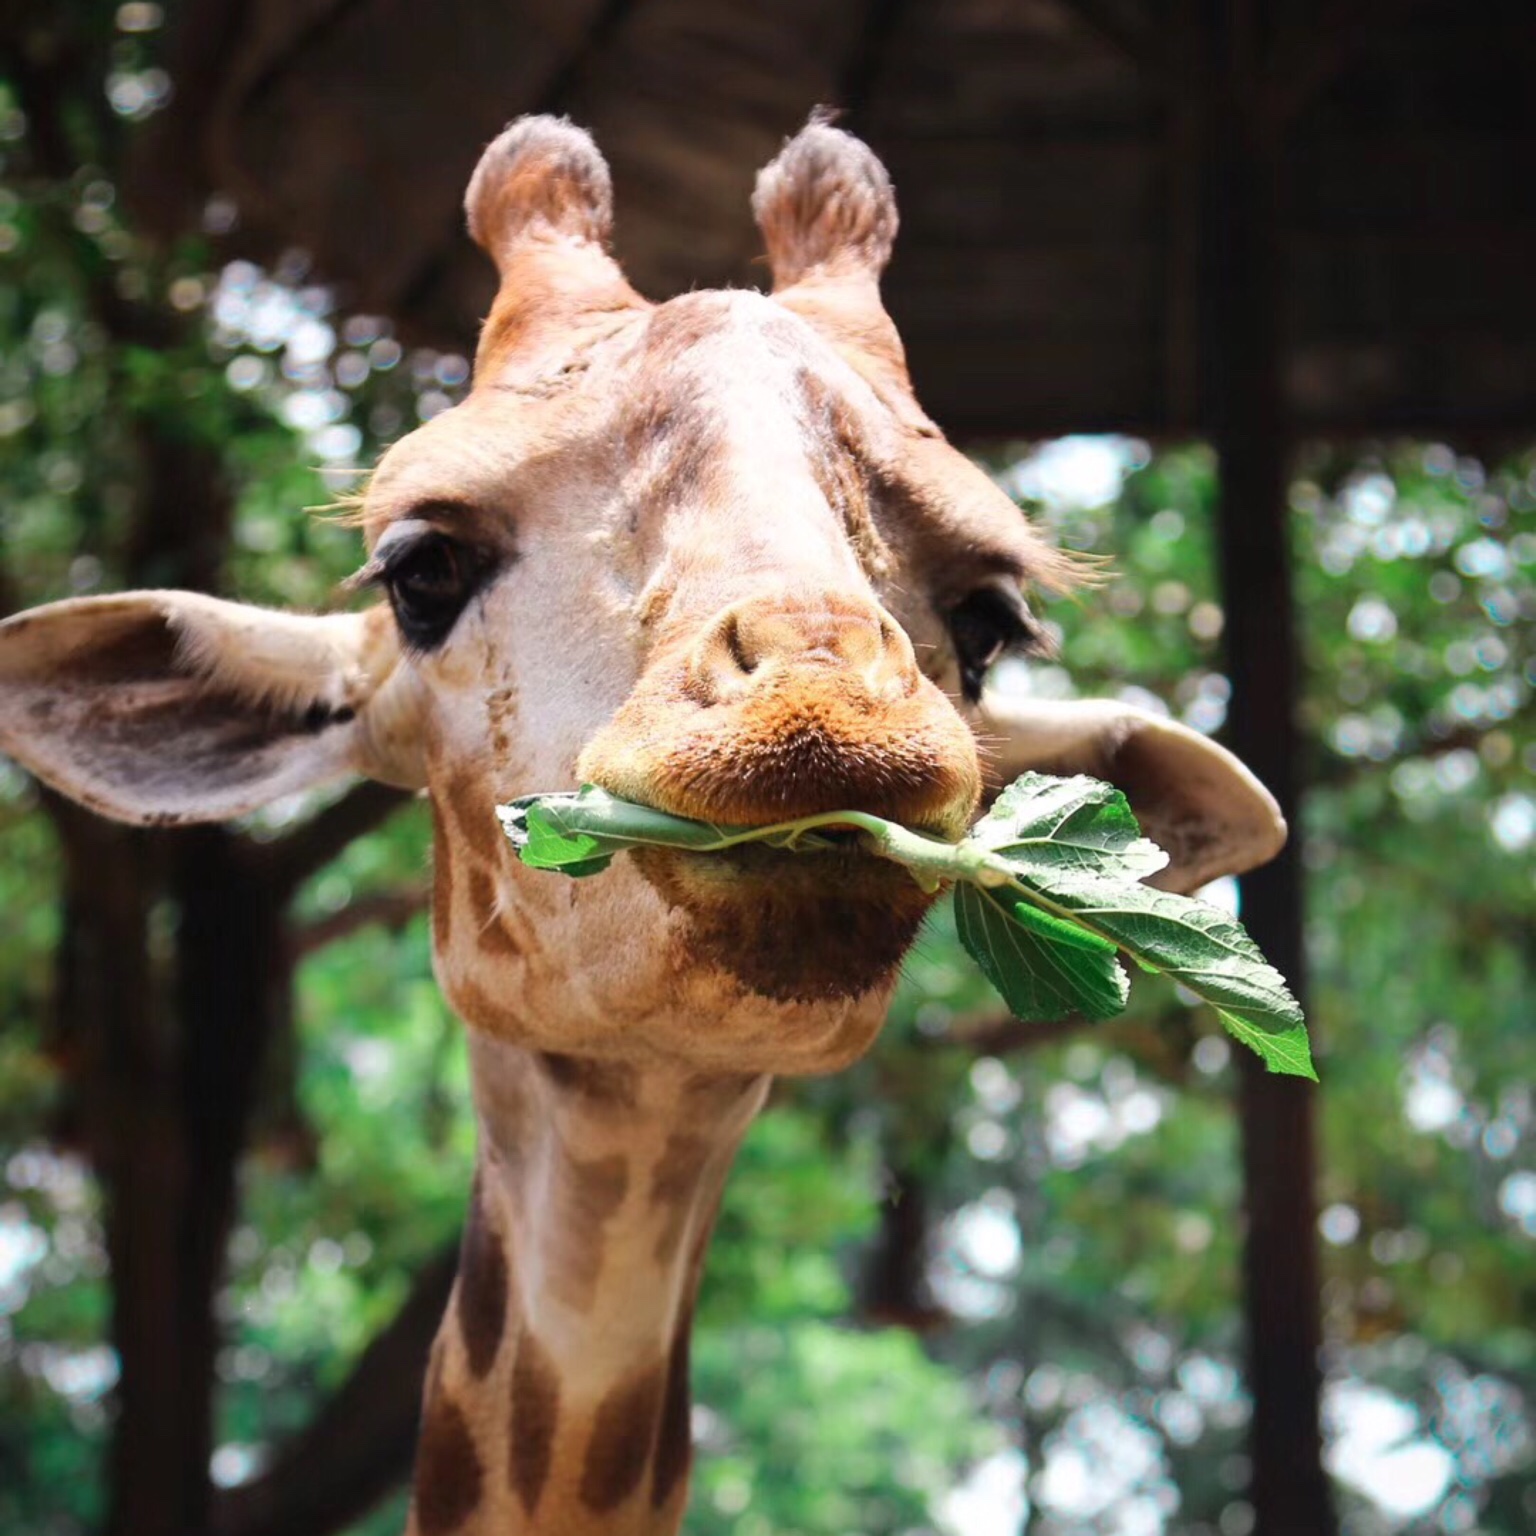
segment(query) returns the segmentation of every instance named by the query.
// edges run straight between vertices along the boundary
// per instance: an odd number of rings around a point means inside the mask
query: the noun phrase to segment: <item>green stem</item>
[[[722,826],[688,820],[591,791],[556,804],[556,797],[539,797],[542,805],[569,832],[586,834],[606,840],[669,846],[699,853],[719,852],[751,841],[788,849],[830,850],[834,845],[813,836],[819,828],[851,828],[860,834],[860,844],[868,853],[902,864],[926,890],[936,890],[942,883],[969,880],[994,887],[1010,881],[1008,866],[972,842],[949,843],[870,814],[847,810],[817,814],[771,825],[748,827]]]

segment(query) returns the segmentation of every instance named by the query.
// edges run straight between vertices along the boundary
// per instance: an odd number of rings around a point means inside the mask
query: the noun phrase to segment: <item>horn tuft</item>
[[[828,122],[820,111],[758,175],[752,209],[766,243],[776,289],[786,288],[819,269],[831,275],[858,274],[877,280],[889,260],[898,225],[897,208],[889,176],[880,161],[864,143]]]
[[[522,117],[510,125],[486,148],[468,186],[465,203],[470,235],[500,263],[512,244],[538,226],[565,238],[606,246],[612,227],[612,189],[608,166],[590,135],[565,119],[545,115]]]

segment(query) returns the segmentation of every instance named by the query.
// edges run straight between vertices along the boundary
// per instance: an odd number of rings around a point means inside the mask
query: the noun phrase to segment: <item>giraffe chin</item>
[[[638,849],[631,854],[641,874],[686,921],[680,949],[685,963],[701,963],[729,974],[750,991],[777,1002],[845,1001],[889,987],[934,898],[920,890],[902,868],[854,851],[803,856],[748,845],[723,854],[696,855],[655,848]]]

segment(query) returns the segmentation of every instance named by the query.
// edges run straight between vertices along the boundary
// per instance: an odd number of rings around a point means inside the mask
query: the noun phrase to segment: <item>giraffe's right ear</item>
[[[112,818],[149,825],[222,820],[351,772],[412,789],[424,783],[414,675],[399,665],[399,645],[387,610],[321,617],[274,612],[189,593],[161,591],[67,600],[26,612],[0,624],[0,749],[68,797]]]

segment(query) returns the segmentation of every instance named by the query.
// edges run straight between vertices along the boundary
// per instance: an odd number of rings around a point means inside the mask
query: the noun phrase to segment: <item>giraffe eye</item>
[[[948,625],[959,664],[963,695],[973,703],[979,699],[987,669],[1008,651],[1028,646],[1040,639],[1037,626],[1019,596],[994,587],[985,587],[972,592],[948,613]]]
[[[410,646],[426,652],[441,644],[485,577],[487,564],[482,554],[439,533],[428,533],[388,559],[381,576],[402,635]]]

